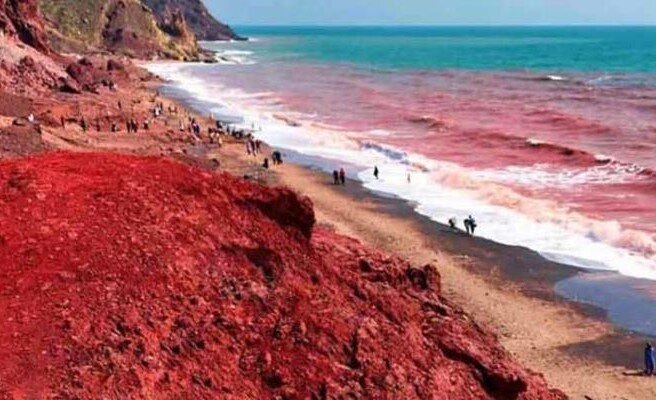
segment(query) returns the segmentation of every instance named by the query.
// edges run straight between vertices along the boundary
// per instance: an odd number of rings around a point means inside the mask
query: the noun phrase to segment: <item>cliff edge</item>
[[[235,40],[246,40],[239,35],[229,26],[220,22],[212,16],[201,0],[142,0],[144,4],[151,8],[159,21],[165,20],[168,15],[178,10],[183,14],[185,20],[189,27],[195,34],[199,40],[210,41]]]

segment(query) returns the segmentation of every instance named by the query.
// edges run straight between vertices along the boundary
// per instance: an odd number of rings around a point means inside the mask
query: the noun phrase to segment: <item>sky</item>
[[[232,25],[502,25],[547,24],[563,25],[576,24],[656,24],[656,0],[204,0],[212,13],[221,20]]]

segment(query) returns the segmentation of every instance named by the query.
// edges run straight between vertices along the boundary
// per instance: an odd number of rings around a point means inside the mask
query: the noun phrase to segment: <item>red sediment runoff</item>
[[[271,189],[223,174],[212,174],[171,160],[110,154],[49,153],[41,156],[0,162],[0,394],[0,399],[49,398],[74,399],[120,398],[133,399],[327,399],[339,398],[442,399],[565,399],[563,394],[548,388],[543,378],[518,366],[492,335],[441,296],[438,271],[432,266],[414,267],[399,259],[371,251],[355,241],[315,227],[311,202],[285,189]]]

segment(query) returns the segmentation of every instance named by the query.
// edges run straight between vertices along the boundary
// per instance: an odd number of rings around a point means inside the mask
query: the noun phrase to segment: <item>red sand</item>
[[[440,296],[439,277],[432,267],[414,268],[400,260],[367,250],[359,243],[318,228],[313,230],[314,216],[310,202],[285,189],[269,189],[226,175],[214,175],[169,160],[108,154],[54,153],[0,164],[0,399],[54,398],[65,399],[337,399],[564,399],[563,393],[549,390],[542,378],[519,367],[491,335]]]

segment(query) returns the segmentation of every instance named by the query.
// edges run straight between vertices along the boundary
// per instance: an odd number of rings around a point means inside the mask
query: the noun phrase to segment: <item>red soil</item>
[[[24,43],[47,55],[51,53],[46,37],[45,32],[38,9],[38,0],[0,0],[0,32],[11,37],[14,36]]]
[[[314,215],[310,201],[284,189],[269,189],[226,175],[214,175],[170,160],[107,154],[50,153],[42,156],[0,163],[0,399],[52,398],[69,399],[361,399],[564,399],[561,393],[549,390],[542,378],[519,367],[491,335],[440,296],[438,273],[431,267],[414,268],[403,261],[371,251],[354,241],[314,227]]]

